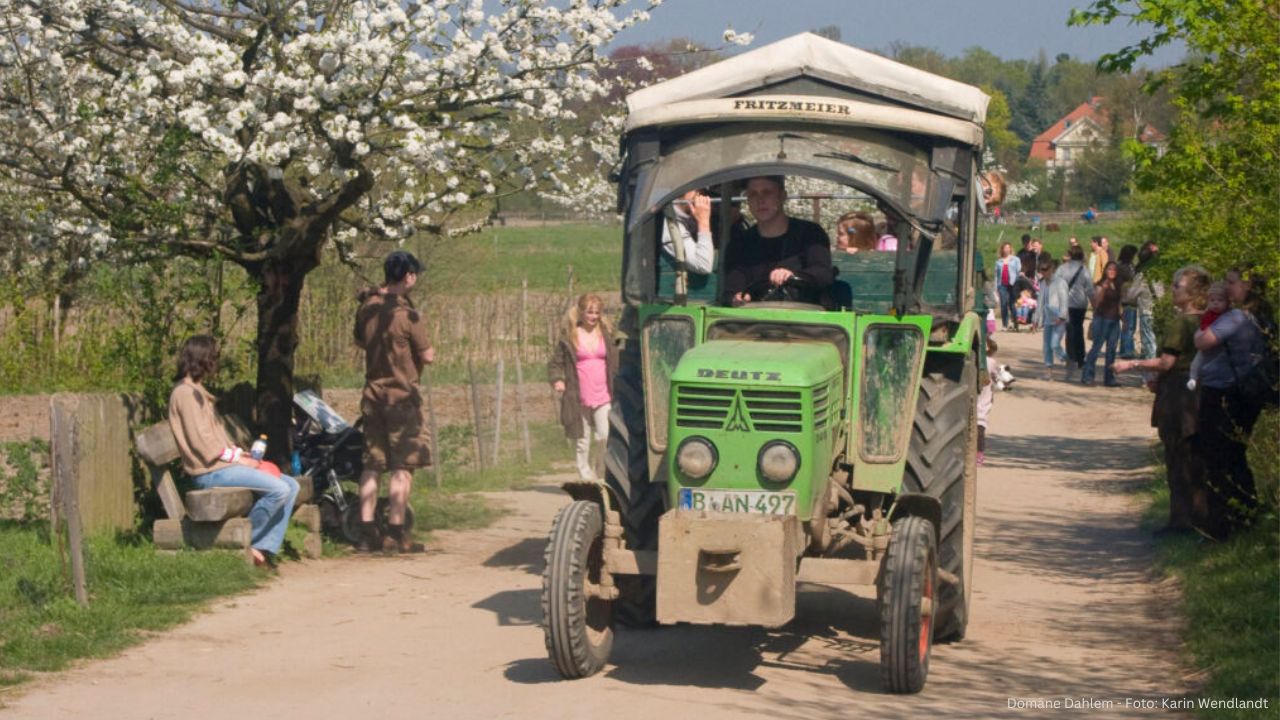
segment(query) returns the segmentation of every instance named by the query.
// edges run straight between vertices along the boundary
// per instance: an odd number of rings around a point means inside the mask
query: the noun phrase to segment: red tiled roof
[[[1168,139],[1166,135],[1154,127],[1149,124],[1145,124],[1139,136],[1139,141],[1145,144],[1153,144],[1166,143]]]
[[[1088,117],[1101,126],[1105,126],[1105,112],[1102,108],[1102,102],[1103,98],[1096,96],[1077,107],[1056,122],[1049,128],[1033,139],[1030,149],[1029,158],[1047,161],[1053,160],[1055,156],[1052,142],[1067,129],[1068,124]]]

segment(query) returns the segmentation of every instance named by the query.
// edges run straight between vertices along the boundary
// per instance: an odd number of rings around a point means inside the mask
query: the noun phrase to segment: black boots
[[[370,553],[382,548],[382,539],[380,538],[375,522],[362,522],[358,524],[358,538],[354,545],[355,552],[360,553]]]
[[[424,552],[425,547],[422,543],[416,542],[410,537],[406,533],[403,525],[388,525],[388,532],[382,543],[383,552],[412,553]]]

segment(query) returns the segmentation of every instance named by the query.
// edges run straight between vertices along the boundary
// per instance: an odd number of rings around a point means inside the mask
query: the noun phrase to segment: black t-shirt
[[[787,231],[780,236],[768,238],[762,237],[757,226],[752,227],[733,240],[725,255],[725,300],[729,301],[738,293],[750,290],[756,300],[769,289],[768,277],[775,268],[786,268],[795,273],[799,287],[800,300],[806,302],[818,302],[821,292],[834,282],[835,272],[831,256],[829,237],[822,227],[810,221],[788,218]]]

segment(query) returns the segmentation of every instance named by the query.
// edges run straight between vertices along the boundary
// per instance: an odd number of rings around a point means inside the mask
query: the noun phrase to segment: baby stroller
[[[1035,281],[1024,275],[1020,275],[1012,287],[1015,309],[1014,313],[1016,326],[1026,326],[1031,330],[1036,330],[1036,319],[1038,315],[1035,311],[1038,300],[1038,291]]]
[[[355,426],[348,423],[311,390],[305,390],[294,394],[294,418],[293,437],[295,473],[307,475],[313,479],[323,529],[329,536],[355,543],[358,539],[359,495],[344,486],[344,482],[357,483],[362,470],[363,439],[358,420]],[[389,506],[386,498],[379,497],[374,516],[380,533],[385,533]],[[414,520],[412,508],[406,508],[405,527],[411,530]]]

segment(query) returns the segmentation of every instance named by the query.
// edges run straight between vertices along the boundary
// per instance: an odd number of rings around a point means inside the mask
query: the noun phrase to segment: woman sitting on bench
[[[169,422],[181,454],[183,468],[198,488],[232,487],[249,489],[258,496],[249,514],[252,530],[251,551],[255,565],[274,567],[274,557],[279,552],[299,488],[295,479],[281,473],[273,463],[254,459],[232,442],[214,410],[214,397],[201,383],[217,371],[218,349],[214,337],[201,335],[187,339],[178,358],[176,382],[169,401]]]

